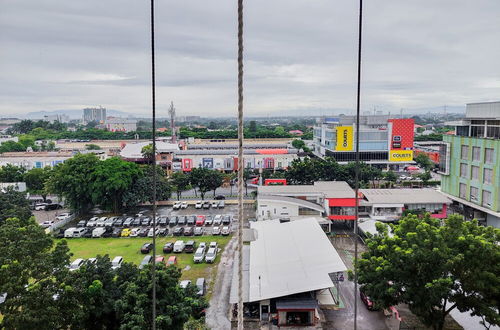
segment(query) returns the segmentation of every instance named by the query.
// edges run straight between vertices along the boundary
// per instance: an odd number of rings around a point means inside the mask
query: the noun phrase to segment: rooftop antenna
[[[176,137],[175,118],[175,113],[176,115],[175,109],[173,103],[173,101],[171,101],[171,103],[170,107],[168,111],[170,116],[170,120],[171,136],[171,141],[172,143],[176,143]]]

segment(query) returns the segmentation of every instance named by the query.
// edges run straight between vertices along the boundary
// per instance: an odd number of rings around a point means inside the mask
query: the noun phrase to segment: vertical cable
[[[152,171],[153,189],[152,193],[153,197],[152,206],[153,230],[153,266],[151,267],[152,287],[152,329],[156,330],[156,190],[157,186],[156,167],[156,114],[155,91],[155,47],[154,24],[154,0],[151,0],[151,71],[152,103],[152,152],[153,156],[152,163]]]
[[[243,330],[243,294],[242,263],[243,255],[242,251],[243,245],[242,235],[243,231],[243,189],[244,181],[243,142],[244,137],[243,124],[243,0],[238,0],[238,315],[238,330]]]
[[[358,224],[359,214],[358,210],[359,206],[359,201],[358,197],[359,189],[360,160],[359,149],[360,123],[360,103],[361,81],[361,57],[362,35],[362,16],[363,0],[359,0],[359,10],[358,43],[357,75],[357,96],[356,119],[356,155],[355,178],[355,211],[354,234],[354,307],[354,330],[357,330],[357,312],[358,290],[358,273],[356,268],[358,260]]]

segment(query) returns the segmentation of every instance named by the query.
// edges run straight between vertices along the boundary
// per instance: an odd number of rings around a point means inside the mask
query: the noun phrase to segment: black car
[[[141,225],[141,220],[140,218],[136,218],[132,221],[131,226],[132,226],[136,227]]]
[[[151,243],[144,243],[142,247],[141,248],[141,253],[144,254],[148,254],[153,248],[153,244]]]
[[[166,226],[168,224],[167,221],[167,217],[163,217],[165,216],[161,217],[160,218],[158,222],[158,225],[161,226]]]
[[[189,253],[194,253],[194,252],[196,249],[196,242],[191,240],[189,241],[187,241],[185,245],[184,252]]]
[[[94,228],[87,228],[88,230],[81,236],[84,238],[92,238],[92,229]]]
[[[59,229],[59,231],[58,232],[54,232],[53,234],[55,238],[64,238],[64,235],[65,229]]]
[[[184,231],[184,236],[193,236],[194,232],[194,228],[192,227],[186,227]]]
[[[122,230],[121,228],[114,228],[111,234],[111,237],[120,237]]]
[[[138,234],[139,237],[146,237],[150,229],[151,228],[147,227],[145,228],[141,228]]]
[[[63,208],[62,205],[56,203],[54,204],[47,204],[45,207],[46,212],[48,210],[54,210]]]
[[[121,227],[123,224],[124,219],[122,217],[118,217],[120,218],[117,218],[115,222],[113,224],[114,227]]]
[[[180,216],[179,215],[177,224],[180,225],[185,225],[187,220],[186,221],[186,216]]]
[[[112,237],[113,230],[114,229],[110,227],[106,227],[105,230],[107,230],[103,233],[102,237],[104,238],[107,238]]]
[[[141,222],[141,226],[149,226],[151,221],[151,219],[147,217],[143,218],[142,218]]]
[[[172,216],[171,218],[170,216],[169,225],[169,226],[173,226],[177,225],[178,221],[178,217],[176,216]]]
[[[77,223],[77,227],[85,227],[87,221],[85,220],[81,220]]]
[[[187,223],[186,221],[187,225],[193,226],[194,225],[195,225],[196,220],[196,216],[192,215],[194,216],[188,216],[187,219]]]
[[[221,195],[217,195],[214,199],[219,200],[225,200],[225,196]]]
[[[231,217],[228,215],[224,215],[222,218],[222,223],[225,224],[230,224],[231,220]]]
[[[161,228],[157,229],[158,231],[157,235],[160,236],[167,236],[169,232],[168,228]]]
[[[163,252],[166,253],[171,253],[173,250],[174,243],[170,242],[168,243],[166,243],[163,247]]]
[[[184,228],[182,227],[178,227],[174,229],[173,234],[175,236],[180,236],[184,234]]]

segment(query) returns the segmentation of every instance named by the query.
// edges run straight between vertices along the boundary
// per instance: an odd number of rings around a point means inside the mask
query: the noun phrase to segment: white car
[[[212,201],[211,204],[212,209],[213,208],[217,208],[219,204],[219,202],[217,201]]]
[[[217,242],[210,242],[209,247],[210,248],[216,248],[217,250],[218,246]]]
[[[119,256],[118,256],[114,258],[111,263],[112,265],[111,269],[116,269],[120,268],[123,262],[123,257]]]
[[[216,248],[209,248],[208,252],[206,253],[205,260],[206,263],[211,263],[215,262],[217,256],[217,252]]]
[[[153,228],[149,228],[151,229],[148,232],[147,237],[153,237],[153,232],[154,234]],[[160,235],[159,234],[159,230],[161,229],[157,228],[156,231],[156,236]]]
[[[213,222],[214,227],[216,225],[221,225],[222,221],[222,215],[218,214],[219,215],[215,215]]]
[[[75,271],[79,269],[85,262],[85,261],[86,260],[79,258],[70,263],[69,270],[71,271]]]
[[[221,234],[221,230],[220,227],[216,226],[212,228],[212,235],[219,235]]]
[[[203,262],[205,255],[205,248],[203,247],[199,247],[196,251],[193,257],[193,258],[194,263],[199,263]]]
[[[94,217],[90,219],[89,220],[86,225],[88,227],[95,227],[96,225],[96,223],[98,219],[97,217]]]
[[[203,201],[197,201],[195,205],[196,210],[197,209],[201,209],[203,206]]]
[[[43,228],[47,228],[53,225],[54,223],[54,221],[48,220],[49,221],[45,221],[41,224],[39,225]]]
[[[188,207],[188,206],[187,202],[182,202],[181,205],[181,209],[187,209]]]
[[[71,228],[66,229],[64,233],[64,237],[67,238],[72,238],[74,234],[74,231],[78,228],[73,227],[69,227]]]
[[[72,216],[72,214],[68,212],[64,212],[66,213],[61,213],[60,215],[56,216],[56,219],[61,221],[66,219]]]
[[[104,227],[105,225],[105,223],[108,218],[106,217],[103,217],[99,218],[96,222],[96,226],[99,227]]]
[[[191,281],[189,280],[185,280],[181,281],[179,285],[182,289],[186,289],[187,287],[187,286],[191,284]]]
[[[104,223],[105,228],[106,227],[110,227],[114,225],[112,224],[119,218],[117,217],[112,217],[108,218]]]
[[[181,208],[181,202],[179,201],[175,202],[173,205],[173,209],[176,210],[177,210]]]
[[[230,230],[229,226],[224,226],[221,231],[221,234],[224,236],[226,236],[230,234],[231,230]]]
[[[142,228],[133,228],[131,231],[129,236],[132,237],[137,237],[141,229]]]
[[[49,205],[46,203],[39,203],[35,204],[35,210],[39,211],[40,210],[44,210],[46,209],[46,205]]]

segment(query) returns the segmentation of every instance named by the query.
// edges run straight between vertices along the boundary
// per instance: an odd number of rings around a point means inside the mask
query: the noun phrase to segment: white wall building
[[[105,124],[106,130],[114,132],[132,132],[137,130],[137,122],[135,119],[115,118],[111,118],[107,119]]]
[[[18,142],[18,137],[14,137],[9,135],[0,135],[0,145],[5,142],[9,141]]]

